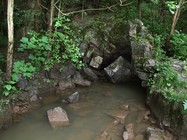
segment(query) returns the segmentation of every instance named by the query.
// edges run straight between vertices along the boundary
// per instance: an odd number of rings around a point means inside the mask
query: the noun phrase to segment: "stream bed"
[[[0,133],[0,140],[65,140],[104,140],[105,138],[110,136],[110,140],[123,140],[123,134],[125,127],[129,124],[133,124],[133,131],[135,135],[140,137],[144,135],[147,127],[153,125],[154,120],[145,120],[145,113],[148,112],[148,108],[145,105],[146,91],[136,83],[112,84],[110,83],[100,82],[97,83],[93,83],[90,87],[82,88],[76,88],[71,92],[78,91],[80,96],[79,98],[79,102],[74,104],[66,104],[62,103],[63,96],[59,100],[59,97],[51,97],[47,98],[42,101],[41,105],[32,111],[21,116],[17,122],[13,126],[6,130]],[[48,110],[58,106],[62,107],[67,113],[70,120],[71,125],[55,129],[52,128],[49,123],[46,112]],[[124,115],[124,118],[118,119],[119,114]]]

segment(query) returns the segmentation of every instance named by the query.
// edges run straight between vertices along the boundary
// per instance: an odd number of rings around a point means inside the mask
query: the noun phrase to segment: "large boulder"
[[[113,83],[117,83],[124,82],[129,80],[131,76],[131,67],[129,62],[122,57],[120,55],[120,58],[119,56],[117,60],[116,60],[107,67],[105,68],[104,69],[107,74],[109,78]]]
[[[70,125],[70,123],[69,119],[65,110],[64,110],[60,107],[56,107],[56,108],[48,110],[47,113],[48,119],[50,123],[50,124],[53,128],[57,128],[57,127]]]

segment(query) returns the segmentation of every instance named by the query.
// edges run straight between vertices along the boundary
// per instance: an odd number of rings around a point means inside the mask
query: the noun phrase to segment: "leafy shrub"
[[[187,34],[181,33],[177,31],[173,34],[173,36],[171,40],[172,45],[170,51],[172,53],[173,57],[178,59],[185,60],[187,59]]]
[[[157,62],[156,66],[156,70],[155,72],[150,78],[148,82],[148,86],[151,86],[153,89],[158,91],[164,95],[168,100],[180,101],[184,102],[187,98],[186,90],[187,86],[187,82],[181,79],[179,79],[179,76],[176,70],[174,70],[174,68],[172,64],[173,59],[166,57],[164,50],[159,46],[162,46],[162,36],[155,36],[155,58]],[[187,73],[187,68],[185,67],[183,67],[182,74],[186,75]],[[184,62],[180,62],[185,66],[187,63],[187,61],[182,61]]]
[[[62,17],[55,19],[55,25],[54,23],[55,28],[54,31],[43,32],[37,33],[33,31],[28,33],[30,37],[23,37],[21,40],[21,44],[18,50],[22,52],[24,51],[28,51],[29,53],[29,57],[27,57],[31,60],[31,64],[38,70],[40,70],[43,66],[46,71],[50,70],[54,65],[61,63],[62,64],[66,62],[66,61],[70,61],[74,63],[77,68],[79,68],[83,66],[83,64],[81,60],[80,60],[82,56],[79,49],[79,41],[77,37],[76,38],[76,34],[70,27],[67,23],[71,21],[67,18],[65,17]]]

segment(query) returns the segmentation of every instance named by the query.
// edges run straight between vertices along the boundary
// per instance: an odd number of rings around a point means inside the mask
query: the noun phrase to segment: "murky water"
[[[79,91],[80,97],[79,103],[77,104],[66,105],[61,102],[61,100],[57,100],[54,102],[43,103],[42,105],[33,111],[25,115],[21,120],[21,121],[13,125],[12,127],[0,134],[0,140],[96,140],[100,134],[104,131],[106,131],[110,134],[116,139],[123,140],[122,135],[124,130],[124,126],[129,123],[133,123],[135,135],[142,134],[150,123],[144,120],[144,115],[147,109],[144,104],[145,100],[145,92],[142,88],[137,85],[133,83],[128,83],[120,85],[116,85],[109,83],[94,83],[91,87],[87,88],[80,88],[75,90]],[[59,106],[66,110],[67,113],[71,122],[70,126],[63,127],[56,129],[52,129],[47,119],[46,110]],[[117,124],[117,122],[114,123],[115,119],[114,120],[115,113],[124,112],[127,111],[127,116],[124,122]],[[128,109],[126,108],[128,104]]]

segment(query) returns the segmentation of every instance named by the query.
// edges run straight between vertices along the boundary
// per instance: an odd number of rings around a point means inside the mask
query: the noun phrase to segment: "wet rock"
[[[129,140],[128,132],[126,131],[124,131],[123,135],[123,139],[125,140]]]
[[[156,128],[154,128],[148,127],[146,133],[147,138],[146,136],[147,139],[145,140],[177,140],[173,137],[174,136],[170,134],[170,133],[160,129]]]
[[[88,44],[86,43],[81,43],[80,46],[80,52],[84,55],[85,54],[88,47]]]
[[[15,107],[14,105],[12,109],[15,114],[18,114],[20,111],[20,107],[17,105],[15,105]]]
[[[61,79],[67,79],[73,76],[74,75],[76,70],[73,64],[69,62],[70,63],[65,63],[63,66],[63,71],[60,71],[61,67],[62,66],[57,66],[51,69],[50,68],[49,74],[49,78],[52,79],[60,80]]]
[[[97,139],[98,140],[111,140],[111,136],[107,133],[109,132],[104,131],[102,134],[101,133]]]
[[[29,100],[30,102],[34,102],[38,101],[38,99],[37,95],[32,95]]]
[[[147,60],[145,64],[145,68],[146,68],[151,71],[151,70],[155,69],[157,61],[156,63],[156,60],[152,59],[148,59],[150,60]]]
[[[74,76],[72,82],[73,80],[73,83],[79,86],[90,86],[91,84],[91,82],[87,80],[86,80],[82,77],[80,73],[77,72]]]
[[[28,84],[28,80],[24,79],[20,74],[19,78],[19,82],[18,80],[17,85],[20,89],[25,90]]]
[[[130,124],[128,124],[125,126],[126,130],[127,131],[124,131],[123,135],[123,139],[126,140],[134,140],[135,139],[134,130],[134,126],[131,122]]]
[[[100,133],[102,134],[98,136],[100,137],[96,140],[121,140],[121,135],[123,131],[123,129],[122,128],[118,126],[118,124],[113,123],[106,127],[105,131],[104,129],[104,132]]]
[[[176,135],[181,135],[183,123],[183,115],[180,113],[181,111],[182,104],[178,102],[168,102],[168,101],[163,95],[163,94],[156,92],[155,92],[151,94],[150,95],[147,99],[147,104],[148,104],[150,108],[152,113],[155,115],[158,120],[157,123],[161,125],[159,126],[165,129],[170,129],[171,127],[172,132]],[[163,109],[160,109],[161,108]]]
[[[48,119],[50,123],[50,124],[53,128],[57,128],[57,127],[70,125],[70,122],[66,112],[60,107],[56,107],[56,108],[48,110],[47,113]]]
[[[98,76],[89,68],[85,68],[83,69],[84,73],[89,80],[93,81],[97,81],[98,80]]]
[[[60,81],[59,81],[57,89],[57,93],[59,93],[65,90],[66,89],[72,88],[75,87],[75,86],[71,79],[65,79]]]
[[[67,102],[70,103],[74,103],[78,102],[79,98],[79,94],[80,93],[76,92],[74,93],[68,97]]]
[[[91,60],[90,64],[89,65],[94,68],[99,68],[103,61],[103,58],[100,56],[95,56],[97,57],[93,57]]]
[[[120,55],[120,57],[108,66],[109,67],[104,68],[105,71],[110,79],[113,83],[117,83],[124,82],[130,79],[131,75],[130,63],[122,57]]]
[[[134,132],[136,132],[136,134],[144,134],[146,131],[149,126],[150,128],[150,123],[148,122],[143,121],[139,123],[136,123],[134,127]]]
[[[147,120],[150,118],[151,113],[148,109],[148,111],[146,111],[144,115],[144,119]]]
[[[142,80],[147,81],[149,78],[149,73],[140,71],[136,71],[137,76]]]
[[[88,41],[90,42],[88,43],[91,43],[97,46],[98,47],[100,47],[100,41],[98,39],[96,31],[92,30],[88,31],[87,31],[85,35],[85,38],[84,39]]]
[[[126,116],[127,116],[129,112],[127,111],[117,111],[115,110],[108,113],[108,114],[114,118],[115,119],[122,124],[126,123],[125,122]]]
[[[129,105],[125,104],[123,105],[122,105],[119,107],[125,110],[129,110]]]

